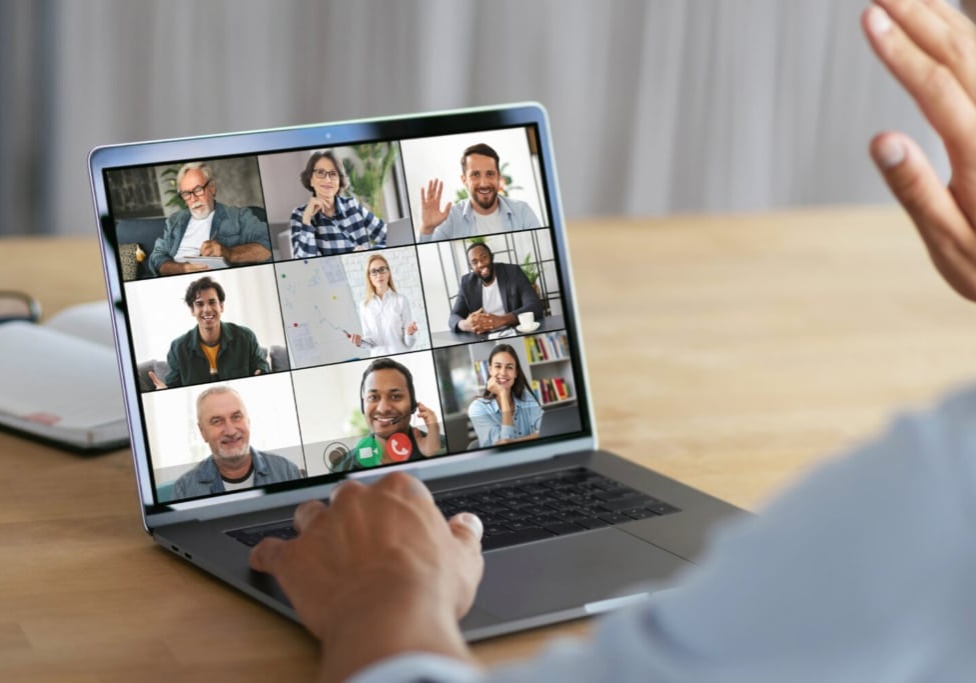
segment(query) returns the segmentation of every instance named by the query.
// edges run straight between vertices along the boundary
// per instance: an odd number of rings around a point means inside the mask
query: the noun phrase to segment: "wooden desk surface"
[[[569,233],[601,445],[749,509],[814,463],[875,432],[896,408],[925,403],[949,387],[976,377],[976,309],[949,292],[936,276],[910,224],[896,208],[851,208],[748,216],[576,221]],[[299,628],[154,546],[140,527],[128,450],[87,459],[0,433],[0,681],[309,680],[315,666],[316,644]],[[70,304],[104,297],[99,257],[94,239],[34,240],[0,240],[0,288],[20,288],[37,294],[49,315]],[[588,624],[581,622],[483,642],[474,649],[483,662],[495,662],[534,652],[551,635],[583,632]]]

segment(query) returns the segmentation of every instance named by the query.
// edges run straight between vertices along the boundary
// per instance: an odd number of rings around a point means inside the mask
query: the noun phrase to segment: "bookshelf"
[[[544,410],[556,406],[572,404],[576,402],[576,393],[573,384],[572,366],[569,351],[569,347],[565,332],[550,332],[523,337],[528,367],[527,374],[530,378],[530,383]]]

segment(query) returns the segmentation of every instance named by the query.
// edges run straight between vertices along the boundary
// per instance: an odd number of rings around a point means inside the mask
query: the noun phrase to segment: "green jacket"
[[[217,375],[211,375],[209,362],[200,348],[199,329],[195,327],[185,334],[173,341],[167,356],[169,371],[164,381],[169,388],[222,380],[226,380],[251,376],[259,369],[262,374],[270,372],[270,367],[265,357],[265,352],[259,345],[255,335],[249,328],[227,322],[221,322],[220,348],[217,361]]]

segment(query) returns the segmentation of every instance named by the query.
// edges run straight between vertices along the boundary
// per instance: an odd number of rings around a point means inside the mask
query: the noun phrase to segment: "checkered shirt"
[[[321,212],[316,213],[311,220],[312,225],[302,224],[302,217],[306,206],[297,207],[293,212],[290,220],[293,257],[301,258],[348,253],[359,247],[371,248],[378,247],[385,247],[387,228],[385,222],[375,216],[354,198],[337,196],[335,200],[335,217],[327,217]]]

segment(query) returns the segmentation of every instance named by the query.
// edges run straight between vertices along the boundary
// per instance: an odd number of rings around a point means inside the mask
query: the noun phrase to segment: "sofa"
[[[119,247],[119,257],[122,264],[123,280],[127,281],[152,277],[148,264],[148,256],[152,251],[157,239],[162,236],[166,225],[166,217],[154,218],[123,219],[116,222],[116,235]],[[135,257],[138,246],[145,254],[144,260],[140,264]]]

